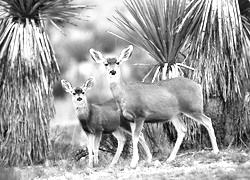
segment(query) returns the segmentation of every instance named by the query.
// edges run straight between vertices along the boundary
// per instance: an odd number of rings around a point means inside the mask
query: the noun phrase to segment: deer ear
[[[63,79],[61,81],[62,86],[66,92],[71,93],[72,92],[72,88],[71,84],[67,81]]]
[[[125,61],[127,61],[130,56],[132,55],[133,47],[131,44],[130,46],[126,48],[123,50],[122,51],[118,59],[120,62]]]
[[[95,81],[94,77],[90,77],[83,86],[87,92],[89,90],[93,87],[94,84],[94,80]]]
[[[92,48],[89,50],[89,51],[92,58],[95,62],[100,63],[102,63],[106,60],[105,59],[102,54],[101,52],[97,51]]]

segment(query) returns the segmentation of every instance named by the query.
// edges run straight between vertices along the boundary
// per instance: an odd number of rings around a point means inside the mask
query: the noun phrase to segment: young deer
[[[155,123],[159,122],[172,121],[173,124],[177,131],[177,140],[171,154],[169,155],[168,161],[174,160],[187,130],[185,125],[179,118],[180,114],[182,113],[204,125],[208,131],[211,141],[214,154],[219,152],[213,127],[212,126],[211,119],[203,114],[203,99],[201,86],[192,80],[181,77],[175,78],[168,80],[156,82],[152,84],[138,82],[134,83],[123,83],[119,66],[130,57],[133,49],[132,44],[129,47],[123,50],[118,58],[105,58],[100,52],[90,48],[90,53],[94,61],[104,64],[108,73],[108,81],[110,85],[110,88],[117,103],[124,117],[131,122],[133,146],[133,155],[131,163],[131,167],[136,167],[139,159],[138,151],[138,147],[137,147],[139,135],[143,127],[144,122],[147,123]]]
[[[118,110],[114,99],[110,100],[99,105],[92,104],[88,103],[85,93],[92,88],[94,80],[92,76],[81,87],[77,87],[73,88],[69,82],[65,80],[61,80],[61,83],[65,91],[71,94],[76,113],[79,120],[83,129],[86,132],[88,139],[89,166],[96,166],[98,163],[98,152],[102,135],[103,133],[108,134],[113,134],[117,139],[118,143],[118,147],[115,155],[112,161],[110,167],[116,164],[122,152],[126,139],[124,132],[131,134],[131,129],[128,121],[124,119],[124,118]],[[141,132],[139,140],[146,153],[148,161],[151,161],[152,156],[144,138],[143,134]]]

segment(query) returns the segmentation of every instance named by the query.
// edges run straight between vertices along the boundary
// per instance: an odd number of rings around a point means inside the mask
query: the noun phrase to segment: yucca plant
[[[49,123],[54,115],[54,109],[52,91],[52,85],[57,80],[59,73],[59,69],[55,55],[47,34],[45,30],[45,20],[48,20],[59,29],[58,23],[70,23],[70,18],[82,18],[78,15],[77,10],[87,8],[87,6],[78,6],[71,3],[71,0],[66,1],[62,0],[0,0],[0,99],[0,165],[19,165],[43,162],[47,157],[49,152],[50,144],[48,137],[49,135]]]
[[[250,5],[249,1],[241,0],[193,0],[186,9],[185,16],[177,32],[182,32],[184,28],[188,36],[189,50],[189,65],[195,67],[196,71],[192,74],[193,78],[202,83],[205,96],[208,99],[212,97],[219,97],[224,104],[224,119],[222,120],[225,125],[224,135],[226,139],[226,144],[233,142],[243,142],[243,134],[247,135],[249,132],[250,119],[245,114],[249,114],[249,110],[243,101],[245,92],[246,91],[245,84],[249,82],[250,66],[249,55],[249,33],[250,28],[249,24],[250,20],[249,11]]]
[[[186,4],[186,0],[125,0],[124,3],[130,14],[132,18],[124,15],[121,11],[117,10],[117,15],[110,19],[116,26],[118,28],[128,37],[132,39],[131,41],[111,32],[110,33],[131,43],[145,51],[156,60],[157,64],[153,66],[150,72],[146,75],[144,79],[148,77],[150,73],[154,73],[153,82],[158,76],[158,79],[166,79],[170,71],[170,77],[176,76],[180,73],[182,73],[181,67],[190,68],[180,62],[179,55],[180,51],[184,46],[186,34],[185,30],[177,32],[176,34],[176,30],[182,21]]]

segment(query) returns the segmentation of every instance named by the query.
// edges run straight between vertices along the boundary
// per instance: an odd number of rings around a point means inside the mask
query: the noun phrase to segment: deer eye
[[[73,95],[76,95],[75,91],[74,93],[73,91]]]
[[[108,63],[103,64],[106,66],[108,66]]]
[[[116,62],[117,65],[121,64],[119,63],[121,62]]]

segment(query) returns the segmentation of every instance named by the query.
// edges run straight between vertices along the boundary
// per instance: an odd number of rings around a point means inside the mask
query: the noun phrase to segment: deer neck
[[[120,79],[117,81],[110,82],[110,88],[114,98],[120,110],[123,110],[123,105],[125,101],[124,98],[124,88],[125,84],[123,80],[121,79]]]
[[[80,120],[87,120],[89,116],[90,112],[90,105],[87,101],[86,99],[81,103],[77,104],[76,102],[75,105],[75,109],[77,116]]]

